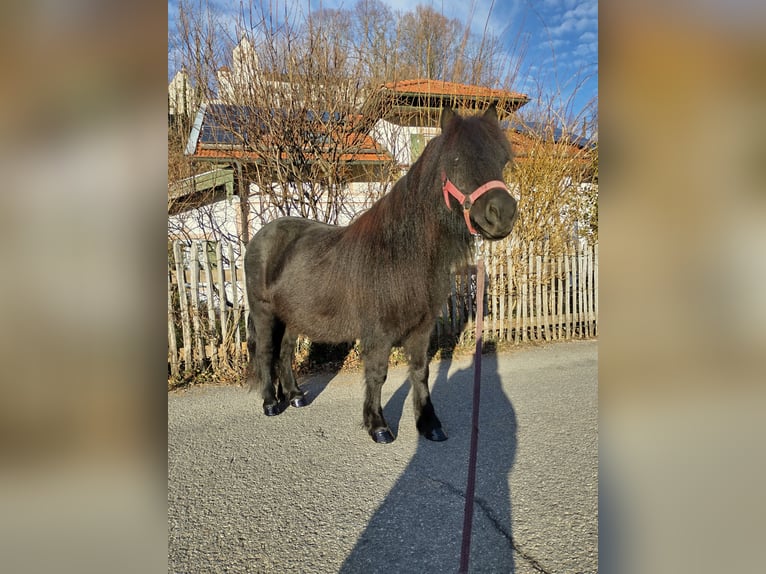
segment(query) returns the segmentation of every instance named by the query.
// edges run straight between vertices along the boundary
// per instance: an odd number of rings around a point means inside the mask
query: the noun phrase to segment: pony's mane
[[[448,259],[453,265],[470,253],[471,238],[465,227],[462,216],[457,217],[446,208],[439,185],[438,162],[446,136],[441,133],[430,141],[414,164],[393,186],[391,190],[377,201],[345,229],[344,243],[354,244],[356,248],[378,254],[382,243],[392,250],[406,253],[406,257],[414,264],[434,264],[436,259]]]

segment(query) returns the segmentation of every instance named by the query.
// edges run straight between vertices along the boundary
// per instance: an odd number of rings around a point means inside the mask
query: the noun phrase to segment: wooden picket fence
[[[483,339],[516,343],[596,337],[598,329],[598,245],[575,245],[559,252],[550,252],[548,245],[513,247],[507,242],[485,243],[483,249],[487,278]],[[244,287],[243,246],[230,243],[196,241],[170,243],[168,251],[168,360],[169,378],[174,379],[208,369],[215,371],[240,366],[247,355],[245,322],[248,311]],[[474,337],[476,276],[474,267],[454,274],[451,285],[451,292],[436,323],[434,334],[439,340],[447,339],[465,341]]]

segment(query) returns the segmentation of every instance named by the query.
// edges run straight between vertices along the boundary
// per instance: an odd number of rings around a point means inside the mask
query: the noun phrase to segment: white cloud
[[[550,31],[553,36],[559,36],[576,33],[584,32],[590,30],[595,30],[597,27],[597,20],[589,18],[570,17],[564,19],[561,24],[550,29]]]
[[[597,45],[590,43],[586,43],[577,45],[573,52],[574,55],[588,57],[593,56],[597,54]]]
[[[550,27],[550,33],[554,36],[558,37],[571,34],[597,30],[598,24],[598,3],[594,0],[587,0],[589,1],[577,3],[561,14],[561,12],[549,13],[550,21],[559,23]]]
[[[578,0],[543,0],[543,6],[547,8],[556,8],[554,9],[566,8],[570,9],[577,5]]]
[[[564,18],[569,18],[573,17],[580,18],[589,18],[596,19],[598,15],[598,4],[594,0],[589,2],[584,2],[579,4],[565,13]]]

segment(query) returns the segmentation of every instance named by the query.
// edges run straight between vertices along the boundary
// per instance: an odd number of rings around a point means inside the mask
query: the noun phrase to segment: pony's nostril
[[[497,206],[493,204],[490,204],[486,215],[487,221],[492,224],[497,224],[500,220],[500,212]]]

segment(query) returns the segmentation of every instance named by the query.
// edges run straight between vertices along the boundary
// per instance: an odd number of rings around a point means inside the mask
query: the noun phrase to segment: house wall
[[[233,239],[240,236],[241,222],[241,209],[239,197],[233,195],[230,199],[226,199],[180,213],[168,216],[168,234],[171,239],[196,239],[215,240],[223,238]],[[337,214],[337,224],[348,225],[354,217],[366,209],[379,197],[387,191],[383,184],[375,182],[349,183],[348,193]],[[278,209],[269,206],[263,198],[257,185],[251,183],[249,199],[249,228],[251,236],[266,223],[283,215]]]
[[[370,132],[370,136],[376,141],[386,148],[399,165],[406,169],[418,158],[413,155],[412,135],[422,135],[424,145],[441,132],[439,128],[404,126],[400,125],[381,119],[376,122]]]

